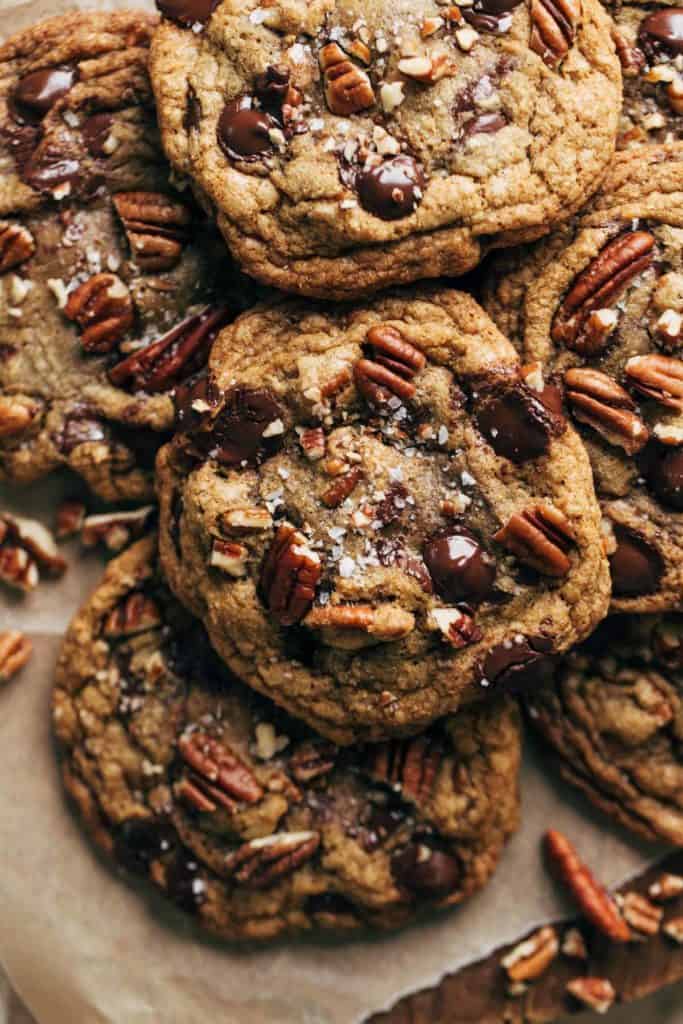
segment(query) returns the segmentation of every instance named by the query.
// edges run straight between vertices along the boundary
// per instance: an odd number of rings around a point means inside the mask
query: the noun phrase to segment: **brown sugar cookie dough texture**
[[[173,599],[156,569],[154,538],[141,541],[109,565],[103,581],[71,625],[59,660],[53,706],[54,727],[61,746],[64,783],[94,841],[128,870],[148,878],[179,906],[195,914],[200,924],[222,938],[257,940],[314,928],[350,931],[361,926],[394,928],[426,908],[457,904],[485,884],[518,820],[519,721],[515,703],[509,696],[445,720],[418,738],[344,751],[321,739],[233,678],[213,653],[201,627]]]
[[[201,366],[213,336],[242,304],[220,235],[209,229],[188,195],[176,194],[169,183],[170,168],[160,146],[147,67],[149,40],[157,19],[140,13],[71,14],[42,23],[10,39],[0,49],[0,479],[27,483],[60,465],[72,466],[105,499],[149,497],[153,492],[153,459],[161,437],[173,425],[172,387]]]
[[[558,670],[555,689],[550,687],[529,695],[528,707],[532,720],[559,756],[562,775],[582,790],[601,810],[644,837],[664,840],[683,846],[683,615],[672,613],[657,615],[613,615],[602,623],[588,642],[571,652]]]
[[[643,147],[619,155],[607,181],[593,203],[578,217],[542,244],[498,258],[489,280],[485,304],[503,331],[517,344],[528,367],[527,380],[558,409],[564,406],[581,432],[589,452],[603,512],[603,536],[611,561],[614,611],[654,611],[680,607],[683,601],[683,278],[683,144]]]
[[[548,669],[551,656],[587,635],[606,612],[609,583],[589,465],[578,435],[523,382],[516,353],[468,294],[427,288],[383,297],[366,306],[338,311],[291,301],[259,307],[222,332],[213,347],[206,379],[179,395],[180,432],[157,458],[162,563],[174,593],[202,620],[217,651],[238,676],[338,743],[414,732],[468,700],[537,683]]]
[[[448,6],[428,0],[313,0],[285,0],[261,5],[255,0],[158,0],[164,19],[153,41],[151,67],[165,149],[176,169],[192,179],[242,267],[258,279],[289,291],[324,298],[349,298],[415,279],[460,274],[477,264],[486,248],[537,237],[583,203],[597,185],[613,152],[621,95],[621,75],[607,16],[597,0],[564,0],[559,4],[519,0],[478,0]]]

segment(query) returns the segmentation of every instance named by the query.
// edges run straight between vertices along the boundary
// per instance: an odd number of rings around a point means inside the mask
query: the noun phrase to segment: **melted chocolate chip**
[[[647,16],[640,25],[638,40],[640,45],[651,62],[656,61],[658,56],[663,55],[675,56],[683,52],[683,8],[679,7],[659,8]]]
[[[485,113],[478,116],[466,123],[463,133],[465,138],[478,134],[492,134],[497,132],[503,128],[508,124],[508,120],[504,114],[497,112],[495,113]]]
[[[504,642],[491,649],[487,654],[482,665],[482,683],[496,686],[496,689],[504,688],[507,692],[520,693],[531,687],[537,688],[550,682],[554,676],[555,660],[552,654],[552,644],[546,637],[531,637],[525,638],[520,636]]]
[[[113,121],[112,115],[107,111],[89,116],[83,125],[82,132],[85,145],[92,156],[100,158],[107,156],[105,145],[109,137]]]
[[[491,593],[496,574],[496,567],[477,540],[467,532],[463,531],[435,538],[424,545],[423,556],[437,592],[443,599],[453,603],[464,602],[476,604],[486,599]]]
[[[81,168],[79,161],[66,155],[62,151],[41,148],[31,156],[22,169],[21,174],[22,180],[28,185],[38,191],[49,192],[67,184],[73,187],[79,184]]]
[[[170,825],[150,819],[133,818],[125,821],[118,828],[114,839],[116,859],[128,870],[137,874],[146,874],[152,861],[158,859],[173,849],[176,843],[175,829]]]
[[[12,115],[20,122],[38,124],[57,101],[69,92],[77,79],[77,71],[69,67],[58,67],[32,72],[21,78],[11,96],[9,104]]]
[[[282,425],[283,411],[271,393],[264,389],[252,389],[244,387],[235,387],[228,395],[225,403],[214,424],[213,439],[216,446],[214,455],[222,464],[233,465],[256,461],[261,454],[270,453],[279,448],[282,438]]]
[[[627,528],[615,525],[614,532],[617,543],[616,550],[610,557],[613,592],[616,596],[633,596],[651,593],[656,590],[664,570],[663,560],[659,552],[642,538]]]
[[[189,851],[184,851],[178,854],[166,870],[166,885],[169,896],[180,908],[189,913],[196,912],[206,898],[206,883],[201,879],[199,865]]]
[[[360,170],[356,175],[355,184],[362,207],[369,212],[384,220],[400,219],[409,215],[415,210],[422,198],[425,182],[424,174],[420,165],[411,156],[401,155],[384,162],[376,167]]]
[[[253,108],[248,96],[227,103],[218,121],[217,136],[220,147],[230,158],[238,160],[256,160],[273,151],[273,145],[269,132],[278,127],[277,122],[266,111]]]
[[[648,482],[651,489],[661,503],[678,511],[683,511],[683,448],[677,448],[659,453],[659,457],[652,463],[648,476]]]
[[[462,8],[462,14],[469,23],[479,31],[484,32],[500,34],[507,32],[512,25],[512,10],[521,3],[521,0],[478,0],[470,7]]]
[[[166,17],[185,27],[190,27],[196,24],[205,24],[209,19],[219,0],[156,0],[157,9]]]
[[[454,890],[458,883],[461,874],[460,867],[456,859],[448,853],[419,843],[412,843],[392,856],[391,868],[395,881],[402,887],[424,897],[435,899],[444,898]]]
[[[262,74],[258,75],[255,81],[255,91],[264,108],[278,115],[289,90],[291,73],[289,68],[285,65],[269,65]]]
[[[526,389],[510,387],[505,391],[482,395],[476,400],[474,414],[478,427],[496,453],[516,463],[521,463],[539,457],[547,452],[554,423],[545,406]]]

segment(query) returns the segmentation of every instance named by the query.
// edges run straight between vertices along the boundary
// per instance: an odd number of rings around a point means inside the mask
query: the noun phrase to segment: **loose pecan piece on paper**
[[[235,811],[240,803],[255,804],[263,797],[263,790],[250,769],[224,744],[202,732],[196,731],[182,736],[178,742],[178,752],[189,769],[176,786],[176,794],[185,801],[198,810],[211,813],[221,807],[231,813]]]
[[[319,56],[320,67],[323,73],[325,98],[329,109],[332,113],[345,117],[371,107],[375,101],[373,88],[368,74],[356,65],[336,42],[330,42],[321,49]]]
[[[279,623],[284,626],[292,625],[301,620],[309,610],[315,597],[316,587],[321,575],[320,557],[308,546],[305,536],[289,524],[281,524],[263,562],[260,579],[260,589],[267,606]]]
[[[133,300],[127,287],[119,277],[110,273],[99,273],[89,278],[70,293],[64,309],[65,316],[74,321],[82,328],[81,343],[86,351],[103,352],[110,351],[124,336],[133,324],[134,316]]]
[[[636,411],[636,405],[626,391],[604,372],[586,368],[572,368],[565,373],[566,396],[574,418],[596,430],[609,443],[622,448],[629,454],[634,454],[643,448],[649,437],[648,428]]]
[[[545,926],[510,950],[502,960],[501,965],[505,970],[511,983],[519,984],[534,980],[542,975],[559,954],[560,946],[556,930],[551,926]]]
[[[494,535],[494,539],[502,544],[522,561],[543,574],[557,577],[565,575],[569,570],[571,564],[567,553],[576,541],[572,526],[562,512],[553,506],[544,503],[540,503],[525,510],[520,514],[514,513],[505,525]]]
[[[295,870],[313,856],[320,843],[319,833],[308,831],[300,832],[283,832],[252,840],[244,844],[226,858],[225,865],[226,871],[238,882],[250,888],[260,889],[268,887]]]
[[[171,270],[178,262],[182,253],[183,244],[187,241],[192,220],[192,213],[185,204],[162,193],[150,192],[124,192],[113,196],[113,203],[122,222],[133,256],[142,271],[149,272]]]
[[[7,682],[15,676],[28,661],[32,652],[32,644],[29,638],[18,631],[0,632],[0,684]]]
[[[530,46],[533,51],[540,55],[544,62],[552,67],[560,63],[567,54],[574,41],[578,24],[581,16],[581,0],[531,0],[531,18],[532,26],[530,40]]]
[[[625,368],[627,381],[633,389],[645,397],[671,408],[683,411],[683,361],[675,358],[656,354],[631,357],[627,362]]]
[[[19,266],[30,258],[35,251],[35,241],[30,231],[21,224],[0,221],[0,275]]]
[[[388,325],[379,324],[373,327],[368,331],[366,338],[371,358],[362,358],[354,365],[354,377],[357,388],[369,403],[379,406],[385,404],[393,398],[406,401],[413,397],[415,389],[412,379],[426,364],[425,356],[421,351],[403,338],[399,331]]]

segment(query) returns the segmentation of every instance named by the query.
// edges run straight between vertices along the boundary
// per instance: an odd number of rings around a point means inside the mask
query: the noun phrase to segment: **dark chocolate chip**
[[[30,73],[21,78],[11,96],[9,107],[16,120],[33,124],[39,123],[57,101],[69,92],[77,79],[77,71],[69,67],[58,67],[50,69],[44,69]]]
[[[356,187],[362,207],[369,212],[384,220],[392,220],[406,217],[414,211],[421,201],[425,183],[424,173],[420,165],[409,155],[400,155],[384,162],[377,166],[359,171],[356,176]]]
[[[137,874],[146,874],[152,861],[158,859],[172,850],[176,843],[176,833],[173,827],[165,823],[150,819],[132,818],[123,822],[117,829],[114,840],[115,858],[128,870]]]
[[[393,855],[391,863],[392,874],[398,885],[421,896],[434,899],[444,898],[454,890],[458,883],[461,873],[457,860],[445,852],[420,843],[412,843]]]
[[[254,462],[263,453],[269,453],[280,447],[283,432],[276,430],[268,436],[270,427],[283,419],[283,411],[271,393],[264,389],[252,389],[244,387],[236,387],[229,392],[225,403],[214,424],[213,430],[214,456],[222,463],[228,465],[238,465],[244,462]]]
[[[278,114],[288,93],[291,75],[289,67],[285,65],[269,65],[263,73],[257,76],[254,86],[255,92],[264,107],[271,112]]]
[[[659,457],[652,462],[648,476],[648,483],[656,497],[665,505],[679,511],[683,511],[683,448],[677,448],[657,453]]]
[[[651,593],[656,590],[664,570],[663,560],[660,554],[655,548],[634,532],[624,527],[615,525],[614,532],[617,544],[616,550],[610,557],[613,593],[617,596],[633,596]]]
[[[462,531],[435,538],[426,543],[423,552],[423,556],[437,592],[445,600],[455,603],[466,601],[475,605],[486,599],[492,591],[496,573],[495,564],[477,540],[470,533]]]
[[[641,22],[638,39],[650,62],[656,60],[658,55],[665,54],[673,56],[683,53],[683,8],[679,7],[660,8],[651,13]]]
[[[166,870],[166,885],[169,896],[179,907],[189,913],[196,912],[206,898],[206,884],[200,876],[200,866],[188,850],[178,853]]]
[[[552,643],[545,637],[526,637],[518,636],[494,647],[487,653],[482,666],[482,685],[495,685],[496,689],[504,689],[508,692],[517,694],[531,688],[537,688],[550,682],[554,675],[555,659],[552,653]]]
[[[86,147],[92,156],[100,158],[107,156],[105,145],[109,136],[113,122],[113,118],[111,114],[107,112],[102,112],[91,116],[84,122],[82,130]]]
[[[479,31],[499,34],[507,32],[512,25],[512,10],[521,3],[521,0],[477,0],[471,7],[462,8],[462,14],[469,23]]]
[[[157,8],[166,17],[185,27],[190,27],[196,24],[205,24],[218,4],[219,0],[156,0]]]
[[[552,431],[552,427],[548,411],[541,402],[525,389],[511,387],[501,392],[481,395],[475,402],[475,417],[478,427],[496,453],[516,463],[521,463],[539,457],[547,452]]]
[[[497,132],[503,128],[508,124],[508,120],[504,114],[497,112],[495,113],[486,113],[478,116],[466,123],[463,133],[465,138],[478,134],[492,134]]]
[[[248,96],[227,103],[219,119],[217,130],[217,136],[220,147],[230,158],[238,160],[256,160],[273,151],[273,145],[269,133],[279,125],[266,111],[254,108]]]
[[[61,149],[42,146],[34,152],[22,168],[21,173],[22,180],[37,191],[49,192],[67,184],[73,187],[79,184],[81,176],[81,166],[78,160],[64,153]]]

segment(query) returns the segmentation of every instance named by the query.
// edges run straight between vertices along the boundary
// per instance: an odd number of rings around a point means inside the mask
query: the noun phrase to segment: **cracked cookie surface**
[[[207,378],[178,394],[180,431],[157,457],[162,563],[174,593],[202,620],[217,651],[238,676],[338,743],[414,732],[466,701],[533,684],[548,669],[550,657],[588,634],[606,612],[609,582],[589,464],[579,438],[563,418],[544,405],[522,378],[516,352],[469,295],[453,291],[427,288],[388,295],[352,310],[285,301],[257,307],[221,333],[212,350]]]
[[[683,615],[670,613],[659,615],[621,615],[608,617],[585,644],[570,652],[558,671],[555,687],[529,695],[528,708],[533,722],[559,756],[562,776],[577,786],[603,811],[640,835],[683,845]]]
[[[25,30],[0,48],[0,478],[27,484],[61,464],[72,467],[106,500],[147,498],[153,495],[153,459],[160,442],[173,425],[172,387],[201,366],[215,330],[244,306],[220,236],[207,226],[189,197],[175,192],[169,182],[170,168],[161,149],[147,69],[149,43],[156,19],[140,13],[67,14]]]
[[[509,696],[442,722],[417,739],[341,751],[235,680],[214,654],[203,631],[170,594],[157,569],[154,537],[142,540],[110,564],[101,583],[72,624],[59,659],[53,705],[54,730],[60,742],[64,783],[94,841],[128,870],[148,878],[176,904],[196,916],[201,925],[224,939],[266,940],[282,933],[318,929],[349,931],[363,926],[395,928],[426,908],[456,904],[485,884],[518,820],[519,721],[515,703]]]
[[[581,205],[596,186],[612,154],[621,99],[620,71],[607,17],[597,0],[564,0],[559,4],[489,0],[446,7],[424,0],[378,0],[359,2],[283,0],[260,7],[256,0],[201,3],[158,0],[165,18],[153,41],[151,66],[165,148],[176,169],[191,178],[204,201],[216,212],[218,224],[239,263],[253,276],[282,289],[320,298],[348,298],[421,278],[460,274],[477,264],[486,248],[537,237]]]
[[[584,212],[541,244],[496,258],[486,288],[485,307],[520,350],[525,362],[537,365],[537,386],[552,392],[559,407],[563,399],[588,448],[604,518],[603,529],[612,567],[614,611],[657,611],[681,607],[683,591],[683,237],[682,144],[636,148],[619,155],[602,189]]]

